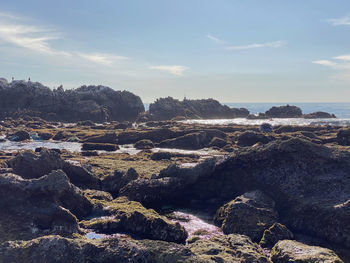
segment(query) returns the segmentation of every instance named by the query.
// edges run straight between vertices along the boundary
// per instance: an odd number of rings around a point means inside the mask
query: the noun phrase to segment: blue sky
[[[214,98],[224,102],[349,102],[350,94],[350,0],[215,0],[179,0],[175,1],[155,0],[96,1],[88,0],[82,1],[12,0],[0,2],[0,76],[7,78],[24,79],[31,77],[32,81],[38,81],[50,87],[56,87],[61,84],[66,88],[75,88],[85,84],[103,84],[118,90],[128,90],[140,95],[144,102],[152,102],[155,98],[167,96],[182,98],[185,94],[189,98]]]

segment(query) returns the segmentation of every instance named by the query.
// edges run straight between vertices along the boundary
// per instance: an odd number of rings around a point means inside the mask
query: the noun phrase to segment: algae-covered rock
[[[246,131],[244,132],[238,136],[237,140],[237,144],[240,146],[251,146],[255,144],[261,142],[259,143],[265,144],[271,141],[271,139],[265,135],[264,134],[253,131]]]
[[[61,169],[65,172],[71,181],[71,182],[80,187],[99,188],[99,180],[92,172],[88,170],[86,166],[81,165],[65,161],[61,158],[59,153],[54,150],[50,150],[43,148],[39,153],[35,153],[29,150],[21,152],[11,159],[8,162],[9,167],[13,168],[13,172],[19,175],[24,178],[38,178],[44,175],[49,173],[54,170]]]
[[[30,134],[26,131],[21,130],[16,132],[11,136],[10,137],[9,139],[12,141],[21,142],[19,141],[29,140],[31,139]]]
[[[145,140],[141,140],[135,143],[134,147],[137,149],[150,149],[154,148],[154,145],[152,141],[151,140],[143,139]]]
[[[280,240],[286,240],[293,239],[293,234],[286,226],[279,223],[274,223],[270,228],[265,230],[263,234],[263,236],[260,242],[259,241],[260,246],[265,247],[272,247]]]
[[[260,191],[254,191],[243,194],[221,207],[217,212],[214,219],[216,224],[220,226],[225,234],[236,233],[243,234],[249,236],[252,240],[256,241],[260,240],[263,234],[264,230],[268,228],[276,222],[278,217],[277,213],[274,208],[275,203],[272,199]]]
[[[65,236],[69,236],[78,231],[78,223],[76,217],[81,218],[86,216],[92,211],[92,205],[89,200],[85,198],[81,190],[70,183],[68,177],[61,171],[56,171],[36,179],[24,179],[19,176],[12,174],[0,174],[0,210],[4,212],[0,215],[0,241],[20,239],[28,239],[49,234],[59,234]]]
[[[138,202],[130,201],[124,197],[120,197],[110,202],[103,202],[95,201],[95,205],[100,207],[103,211],[108,213],[108,217],[97,218],[87,221],[80,222],[86,228],[93,229],[98,232],[105,233],[128,232],[146,238],[180,243],[184,243],[188,235],[184,228],[178,223],[174,223],[162,216],[152,209],[147,209]]]
[[[110,263],[114,262],[123,263],[134,263],[138,262],[149,263],[204,263],[199,258],[194,255],[189,249],[182,245],[169,242],[149,240],[135,240],[128,238],[119,238],[115,237],[103,240],[73,239],[56,236],[47,236],[27,241],[11,241],[0,244],[0,263],[72,263]],[[209,263],[214,263],[214,261],[206,261]]]
[[[115,144],[103,143],[83,143],[82,148],[82,150],[88,151],[95,150],[114,151],[115,151],[119,149],[119,146]]]
[[[343,261],[331,250],[324,248],[316,246],[310,246],[296,241],[288,240],[282,240],[277,243],[273,248],[271,252],[271,258],[274,263],[335,263],[343,263]]]
[[[104,178],[101,182],[102,188],[103,190],[111,193],[115,196],[117,196],[119,192],[119,190],[130,182],[134,180],[138,179],[139,176],[136,170],[130,167],[126,173],[122,171],[116,170],[113,175],[109,175]]]
[[[337,140],[338,144],[346,146],[350,146],[350,129],[340,129],[337,134]]]
[[[269,263],[271,262],[266,256],[261,248],[256,244],[251,241],[249,237],[242,235],[235,234],[231,234],[226,236],[215,237],[209,240],[202,239],[198,239],[188,245],[192,252],[200,258],[204,262],[208,262],[247,263]]]

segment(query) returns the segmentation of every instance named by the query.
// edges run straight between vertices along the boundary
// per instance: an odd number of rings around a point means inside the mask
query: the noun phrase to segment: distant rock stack
[[[217,100],[211,99],[192,100],[186,99],[182,101],[170,97],[157,99],[154,103],[150,103],[148,115],[143,117],[147,118],[150,120],[168,120],[176,118],[180,120],[180,117],[191,119],[228,119],[241,117],[245,117],[249,115],[249,111],[244,108],[231,108],[225,105],[220,104]]]
[[[114,121],[134,121],[138,115],[144,111],[144,105],[139,97],[127,91],[116,91],[108,87],[102,86],[83,86],[79,88],[70,90],[65,90],[61,87],[53,90],[37,82],[25,81],[19,80],[8,83],[6,79],[0,79],[0,118],[26,115],[33,116],[37,116],[47,120],[70,122],[75,122],[85,120],[90,120],[95,122]]]

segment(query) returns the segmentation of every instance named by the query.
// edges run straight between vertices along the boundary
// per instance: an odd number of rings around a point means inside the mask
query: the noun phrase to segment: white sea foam
[[[234,119],[211,119],[191,120],[179,121],[187,124],[194,124],[217,125],[260,125],[264,123],[268,123],[274,126],[281,125],[291,125],[302,126],[313,125],[318,126],[322,125],[341,126],[350,126],[350,118],[344,119],[333,118],[331,119],[315,119],[293,118],[282,118],[264,119],[254,120],[243,118],[236,118]]]

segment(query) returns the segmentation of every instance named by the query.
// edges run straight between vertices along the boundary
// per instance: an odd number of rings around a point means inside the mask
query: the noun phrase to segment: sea
[[[323,103],[275,103],[222,103],[230,107],[241,108],[245,108],[249,110],[251,114],[263,113],[269,109],[274,106],[293,105],[301,108],[303,113],[310,113],[318,111],[322,111],[335,114],[337,118],[335,119],[313,119],[293,118],[279,119],[257,120],[249,120],[245,118],[229,119],[205,120],[187,120],[183,122],[190,123],[197,123],[217,125],[219,124],[222,125],[237,124],[244,125],[259,125],[263,123],[269,123],[273,125],[325,125],[346,126],[350,126],[350,102],[336,103],[323,102]],[[149,104],[145,104],[146,111],[149,107]]]

